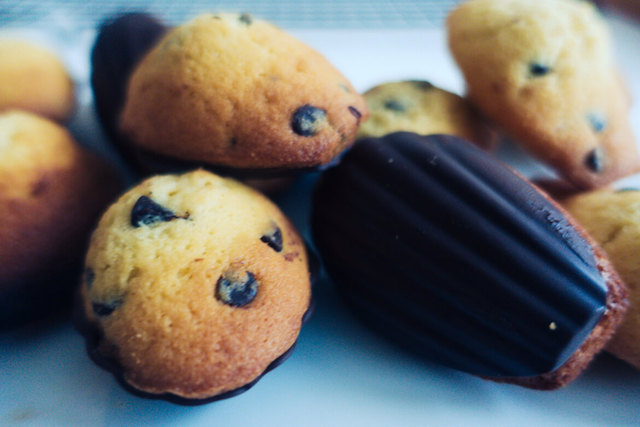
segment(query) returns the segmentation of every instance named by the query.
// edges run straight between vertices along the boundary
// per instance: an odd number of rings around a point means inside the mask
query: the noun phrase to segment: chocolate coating
[[[459,138],[441,135],[423,137],[408,133],[395,133],[379,139],[372,138],[359,141],[337,167],[324,173],[314,193],[312,228],[315,242],[330,275],[350,305],[375,329],[413,351],[444,365],[475,374],[492,377],[530,377],[556,370],[577,350],[599,321],[606,309],[607,286],[600,273],[591,246],[556,206],[533,186],[497,160]]]
[[[104,130],[113,141],[122,154],[129,154],[128,144],[121,140],[117,127],[120,113],[124,104],[129,77],[135,67],[144,56],[166,32],[168,28],[151,15],[141,12],[131,12],[117,15],[106,20],[100,25],[97,38],[91,53],[91,84],[94,95],[96,109]]]

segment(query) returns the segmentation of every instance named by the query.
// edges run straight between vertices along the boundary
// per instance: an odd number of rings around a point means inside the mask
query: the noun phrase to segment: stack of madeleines
[[[408,349],[443,364],[492,379],[540,389],[559,388],[576,378],[596,353],[605,348],[635,366],[640,364],[638,291],[635,276],[638,245],[633,243],[638,219],[634,212],[638,192],[601,190],[564,200],[568,195],[604,187],[639,170],[640,159],[629,119],[630,98],[613,58],[611,39],[605,23],[591,4],[572,0],[469,0],[452,10],[447,21],[449,48],[467,83],[464,98],[420,80],[383,83],[364,93],[371,115],[358,132],[361,139],[339,165],[322,176],[315,191],[312,226],[315,242],[329,273],[352,308],[374,329]],[[460,141],[461,137],[490,152],[500,133],[555,171],[559,179],[547,188],[566,190],[557,201],[489,156]]]
[[[115,169],[104,160],[77,143],[62,124],[70,118],[75,107],[74,85],[61,61],[51,52],[34,44],[17,40],[1,39],[0,47],[0,329],[15,327],[62,311],[70,306],[72,290],[76,287],[89,235],[102,211],[121,189],[121,181]]]
[[[28,321],[69,300],[68,292],[80,280],[75,320],[92,359],[137,395],[185,404],[202,404],[241,393],[289,356],[312,307],[313,256],[294,227],[272,201],[236,179],[267,190],[307,171],[322,171],[313,197],[312,232],[326,269],[351,307],[374,329],[422,356],[483,377],[540,389],[560,388],[575,379],[603,348],[640,367],[634,243],[640,221],[634,213],[640,192],[603,190],[558,202],[490,155],[502,132],[552,168],[577,191],[600,188],[638,170],[640,159],[628,119],[629,98],[613,60],[607,27],[591,6],[575,0],[468,0],[448,16],[449,46],[468,84],[465,98],[420,80],[385,83],[361,95],[322,55],[269,23],[246,14],[205,14],[174,28],[145,13],[121,14],[102,23],[91,54],[91,82],[100,123],[124,161],[142,179],[108,207],[118,189],[118,177],[91,154],[80,148],[58,124],[18,108],[63,121],[73,109],[72,84],[57,62],[42,53],[0,43],[0,53],[17,61],[0,61],[0,81],[34,81],[57,88],[53,95],[31,97],[29,84],[0,85],[0,125],[0,214],[0,286],[3,324]],[[59,284],[68,291],[57,303],[53,299]],[[594,214],[598,205],[617,207]]]

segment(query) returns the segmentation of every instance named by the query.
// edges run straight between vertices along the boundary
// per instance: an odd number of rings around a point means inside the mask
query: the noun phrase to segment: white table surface
[[[309,426],[515,425],[522,426],[565,425],[640,425],[640,373],[608,355],[601,355],[578,380],[561,390],[552,392],[533,391],[515,386],[497,384],[426,362],[406,353],[370,332],[345,307],[329,281],[323,279],[315,289],[316,310],[311,320],[303,329],[294,353],[284,364],[265,376],[251,390],[234,398],[198,407],[184,407],[165,402],[138,398],[124,391],[111,375],[93,364],[86,354],[83,339],[65,319],[51,325],[0,333],[0,425],[155,425],[210,426],[214,425]],[[436,85],[460,93],[464,90],[461,77],[447,51],[444,34],[441,30],[348,31],[322,30],[299,30],[292,33],[324,53],[361,91],[381,82],[408,78],[429,80]],[[42,33],[30,31],[20,33],[53,45],[66,60],[79,86],[80,109],[70,127],[81,142],[108,153],[106,143],[95,122],[87,83],[88,63],[87,54],[94,34],[82,33],[65,49]],[[635,100],[640,99],[640,28],[617,18],[609,18],[613,30],[619,62]],[[314,177],[309,175],[276,200],[308,237],[309,193]],[[636,102],[631,113],[635,133],[640,136],[640,106]],[[639,182],[638,177],[630,177],[618,185],[627,185]],[[525,164],[516,158],[515,165]]]

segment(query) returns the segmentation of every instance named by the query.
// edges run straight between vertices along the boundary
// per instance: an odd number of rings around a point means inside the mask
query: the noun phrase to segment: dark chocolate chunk
[[[87,289],[91,287],[95,279],[95,273],[93,269],[89,267],[86,267],[83,274],[83,279],[87,286]]]
[[[292,116],[291,125],[293,131],[299,135],[309,137],[313,136],[319,132],[321,123],[326,120],[326,110],[306,104],[297,109]]]
[[[133,227],[139,227],[143,225],[150,225],[154,223],[162,221],[167,222],[172,220],[178,218],[175,213],[153,201],[153,200],[146,196],[141,196],[134,205],[131,212],[130,222]]]
[[[389,99],[385,101],[384,106],[385,109],[397,112],[402,112],[406,111],[406,106],[397,100],[395,99]]]
[[[589,152],[585,158],[585,164],[588,168],[594,172],[598,173],[603,171],[604,167],[604,152],[602,147],[597,147]]]
[[[352,106],[349,106],[348,108],[351,114],[355,117],[359,124],[362,114],[359,110]]]
[[[534,62],[529,65],[529,72],[532,77],[541,77],[546,75],[551,72],[551,68],[548,66],[540,63]]]
[[[596,133],[600,133],[601,132],[605,129],[606,125],[606,120],[601,114],[595,113],[591,113],[587,115],[587,118],[592,128]]]
[[[215,295],[218,300],[230,306],[239,307],[245,306],[253,301],[257,294],[258,288],[258,284],[253,273],[247,271],[241,276],[234,271],[230,271],[221,276],[217,282]]]
[[[248,26],[249,25],[252,23],[252,18],[248,13],[244,13],[239,16],[239,21]]]
[[[262,236],[260,240],[265,243],[270,247],[277,252],[281,252],[283,248],[283,242],[281,229],[277,225],[273,224],[272,228],[269,232]]]
[[[122,305],[122,299],[117,299],[109,302],[92,302],[92,307],[93,311],[97,316],[101,317],[105,317],[111,315],[116,309]]]
[[[374,329],[407,348],[427,358],[466,372],[497,378],[532,377],[551,372],[564,364],[590,335],[606,311],[607,288],[590,244],[556,205],[534,187],[495,158],[459,138],[441,135],[425,137],[410,133],[394,133],[381,138],[363,138],[343,157],[339,165],[322,174],[314,192],[311,224],[315,243],[330,276],[349,305]]]
[[[430,82],[421,80],[410,80],[411,83],[416,87],[422,90],[427,91],[433,89],[434,87]]]

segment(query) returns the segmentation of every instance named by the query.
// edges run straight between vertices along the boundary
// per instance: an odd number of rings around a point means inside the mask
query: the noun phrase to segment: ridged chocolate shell
[[[551,372],[565,363],[587,338],[607,309],[607,284],[603,278],[591,245],[557,206],[527,181],[499,161],[459,138],[441,135],[424,137],[408,133],[395,133],[379,139],[360,140],[337,167],[324,173],[315,189],[312,222],[314,239],[329,274],[349,304],[370,326],[403,345],[441,364],[478,375],[497,378],[530,377]]]

